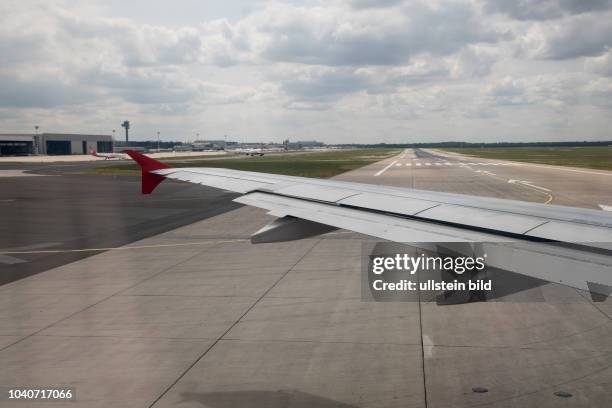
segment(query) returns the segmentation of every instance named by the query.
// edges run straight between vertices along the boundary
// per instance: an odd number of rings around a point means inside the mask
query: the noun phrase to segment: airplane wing
[[[133,151],[126,151],[142,167],[142,192],[148,194],[165,178],[185,181],[244,194],[233,201],[267,210],[278,219],[251,236],[254,243],[276,242],[304,238],[340,228],[399,243],[408,243],[426,249],[436,248],[440,246],[474,256],[487,255],[487,265],[541,279],[589,291],[594,295],[609,296],[612,292],[612,214],[603,211],[463,195],[321,179],[317,179],[215,168],[173,168]]]

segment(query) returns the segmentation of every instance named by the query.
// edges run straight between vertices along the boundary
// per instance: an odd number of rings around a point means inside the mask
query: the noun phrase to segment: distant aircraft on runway
[[[142,172],[142,194],[150,194],[165,178],[181,180],[244,194],[233,201],[265,209],[278,218],[251,236],[251,243],[281,242],[311,237],[341,228],[395,242],[406,243],[421,249],[433,251],[443,250],[463,256],[479,257],[486,256],[486,265],[544,281],[557,283],[590,292],[594,301],[602,301],[612,293],[612,212],[500,199],[322,179],[317,179],[216,168],[174,168],[132,150],[126,150],[127,154],[140,165]]]
[[[237,151],[242,154],[244,154],[248,156],[264,156],[264,150],[260,148],[247,148],[245,149],[238,149]]]
[[[128,158],[123,154],[107,153],[99,153],[94,149],[90,149],[90,154],[95,157],[102,158],[106,160],[113,159],[124,159]]]

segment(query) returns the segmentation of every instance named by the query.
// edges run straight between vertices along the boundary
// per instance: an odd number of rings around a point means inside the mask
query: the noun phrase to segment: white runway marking
[[[429,358],[433,357],[433,352],[434,344],[430,337],[428,335],[424,334],[423,335],[422,339],[423,343],[423,348],[424,356],[425,358]]]
[[[27,173],[23,170],[0,170],[0,177],[32,177],[45,176],[47,175],[37,174]]]
[[[599,204],[599,206],[602,210],[607,211],[612,211],[612,206],[605,205]]]
[[[518,180],[511,179],[507,181],[509,182],[507,183],[518,185],[529,188],[540,193],[544,194],[548,197],[547,201],[544,202],[544,204],[547,204],[551,202],[554,198],[552,194],[551,195],[551,190],[543,187],[532,184],[530,182]]]
[[[517,180],[512,179],[508,180],[508,183],[513,184],[520,184],[539,190],[543,191],[550,192],[551,190],[544,187],[538,186],[531,183],[527,181]]]
[[[206,245],[226,243],[245,242],[251,241],[248,239],[228,239],[226,240],[215,240],[183,243],[167,244],[142,245],[136,246],[110,247],[74,249],[43,250],[15,251],[4,251],[0,252],[0,256],[8,255],[29,254],[67,253],[76,252],[89,252],[108,251],[121,250],[144,249],[158,248],[175,247],[189,246]]]
[[[416,166],[420,166],[423,164],[420,163],[416,163]]]
[[[396,161],[394,161],[381,170],[374,174],[376,175],[373,176],[380,176],[382,174],[391,167],[397,163],[397,159]]]
[[[409,163],[406,163],[405,166],[409,166],[409,167],[413,164]]]
[[[431,164],[432,163],[428,162],[424,164],[427,166],[431,166]]]
[[[515,163],[509,163],[504,165],[521,166],[529,166],[541,168],[551,170],[556,170],[572,172],[590,174],[606,176],[612,176],[612,171],[608,172],[591,171],[587,170],[582,170],[570,168],[561,167],[561,166],[542,165],[527,163],[519,163],[513,162]]]
[[[402,164],[401,163],[397,163],[396,166],[402,166]]]
[[[536,189],[542,190],[548,192],[552,191],[551,190],[540,186],[535,185],[527,181],[522,181],[522,184],[529,186]]]
[[[6,255],[0,255],[0,264],[9,264],[9,265],[21,263],[27,262],[25,260],[18,258]]]

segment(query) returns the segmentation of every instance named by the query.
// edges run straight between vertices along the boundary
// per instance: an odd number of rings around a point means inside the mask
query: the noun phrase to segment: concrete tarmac
[[[555,284],[545,285],[519,302],[492,302],[445,306],[424,302],[361,302],[361,250],[368,237],[342,231],[315,238],[278,244],[250,244],[248,236],[272,219],[259,209],[243,207],[0,286],[0,387],[75,386],[76,401],[64,404],[71,407],[449,407],[601,407],[612,406],[612,302],[592,303],[584,293]],[[574,203],[593,208],[609,202],[609,192],[601,187],[610,176],[515,165],[511,163],[492,164],[425,151],[406,151],[396,157],[341,175],[341,179],[545,202],[551,194],[556,204]],[[0,406],[49,406],[45,403],[0,401]],[[568,186],[558,187],[554,178],[567,178]],[[572,395],[566,398],[554,395],[561,390]],[[487,393],[472,392],[475,387],[487,388]],[[525,181],[539,189],[509,179]]]
[[[15,252],[10,254],[0,254],[0,285],[102,252],[87,249],[116,247],[241,207],[230,200],[237,195],[177,182],[164,183],[153,196],[144,196],[139,192],[140,182],[139,177],[111,177],[67,174],[55,166],[43,174],[11,170],[1,170],[10,176],[0,177],[0,189],[3,193],[0,202],[0,252]]]

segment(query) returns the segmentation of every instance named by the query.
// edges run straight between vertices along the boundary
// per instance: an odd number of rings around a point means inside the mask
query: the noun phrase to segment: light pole
[[[158,146],[157,150],[158,150],[159,153],[160,151],[160,133],[161,132],[157,131]]]
[[[34,143],[33,150],[34,150],[33,154],[38,154],[40,153],[39,142],[39,138],[38,131],[39,127],[40,126],[36,125],[34,126],[36,135],[35,134]]]

